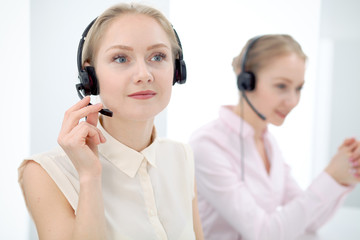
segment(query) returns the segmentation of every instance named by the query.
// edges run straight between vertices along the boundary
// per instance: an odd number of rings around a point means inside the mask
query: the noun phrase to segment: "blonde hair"
[[[162,27],[168,36],[170,41],[171,46],[174,60],[179,53],[181,49],[179,45],[178,41],[175,35],[174,30],[171,24],[163,14],[159,10],[145,5],[132,3],[132,4],[121,3],[113,6],[104,11],[96,20],[88,33],[84,44],[82,56],[82,67],[86,61],[92,65],[93,65],[97,50],[101,41],[101,39],[111,22],[118,17],[127,14],[142,14],[154,18]]]
[[[255,38],[250,39],[247,43],[242,50],[239,55],[234,58],[232,64],[234,72],[238,74],[243,71],[252,72],[256,75],[257,72],[264,67],[271,61],[276,57],[282,56],[287,54],[294,53],[296,54],[306,62],[307,57],[302,50],[300,44],[289,35],[285,34],[270,34],[268,35],[264,35],[257,39],[248,51],[245,61],[245,69],[241,69],[243,64],[243,59],[245,52],[250,44],[252,43]]]

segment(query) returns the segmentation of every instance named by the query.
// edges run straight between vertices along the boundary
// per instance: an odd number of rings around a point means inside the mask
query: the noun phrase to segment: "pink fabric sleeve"
[[[241,180],[236,170],[237,166],[227,159],[234,157],[226,150],[227,146],[214,139],[202,139],[192,143],[194,150],[197,186],[202,195],[220,214],[242,237],[242,239],[261,240],[271,239],[284,240],[293,239],[305,232],[307,228],[312,229],[311,224],[316,227],[321,222],[331,215],[326,209],[333,207],[335,202],[339,202],[339,200],[345,191],[343,187],[337,185],[330,181],[324,174],[320,175],[306,191],[301,191],[293,179],[289,179],[288,185],[286,187],[289,194],[286,198],[288,199],[287,204],[283,206],[281,210],[268,213],[265,210],[258,206],[250,191]]]
[[[305,230],[307,232],[314,232],[320,228],[325,223],[329,220],[340,206],[343,201],[345,197],[354,187],[346,187],[342,186],[335,181],[332,177],[325,172],[322,172],[312,183],[308,188],[307,191],[311,191],[316,194],[321,198],[323,203],[322,207],[317,209],[317,211],[313,213],[314,215],[314,221],[308,224]],[[303,190],[301,189],[293,178],[290,173],[290,167],[285,164],[286,173],[285,174],[286,178],[285,181],[286,185],[285,186],[284,205],[285,205],[303,194]]]

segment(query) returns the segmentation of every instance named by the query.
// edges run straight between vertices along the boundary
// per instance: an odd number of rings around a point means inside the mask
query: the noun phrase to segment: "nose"
[[[134,83],[146,83],[144,82],[150,83],[154,81],[153,75],[152,75],[150,67],[144,60],[141,60],[136,63],[135,71],[134,76],[134,80],[133,78]]]
[[[285,101],[286,105],[292,109],[293,108],[299,103],[300,97],[300,92],[294,91],[292,91],[288,93],[286,98]]]

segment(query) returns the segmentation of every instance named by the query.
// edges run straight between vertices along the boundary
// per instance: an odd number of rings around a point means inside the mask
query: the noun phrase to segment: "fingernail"
[[[350,168],[349,171],[349,173],[354,174],[356,174],[356,169],[352,168]]]

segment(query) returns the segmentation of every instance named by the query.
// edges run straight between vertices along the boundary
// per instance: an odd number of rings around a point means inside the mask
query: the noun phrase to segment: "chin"
[[[278,119],[274,121],[270,121],[270,123],[276,126],[280,126],[284,124],[282,123],[284,123],[285,119],[281,120]]]

